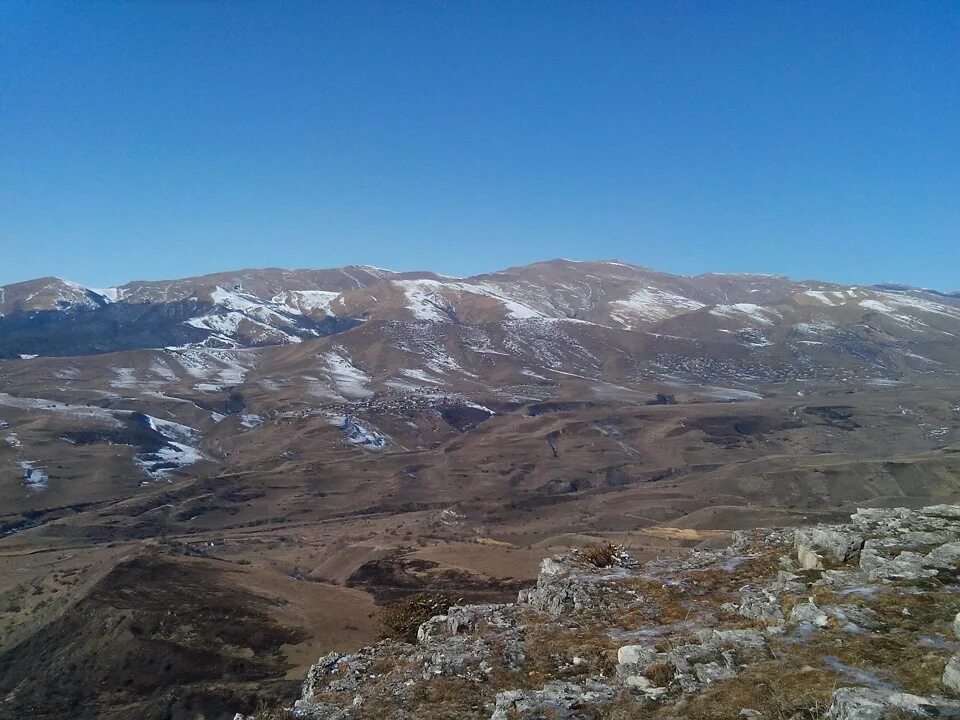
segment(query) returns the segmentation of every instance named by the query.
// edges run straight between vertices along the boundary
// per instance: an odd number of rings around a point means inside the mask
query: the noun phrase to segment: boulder
[[[602,571],[595,575],[586,574],[560,557],[547,558],[542,562],[535,587],[528,590],[522,590],[518,597],[518,602],[557,617],[567,613],[596,609],[603,606],[603,593],[610,588],[604,586]]]
[[[933,717],[952,718],[960,718],[960,701],[953,700],[941,697],[928,697],[918,696],[906,693],[897,692],[889,695],[887,701],[891,708],[913,716],[925,718]]]
[[[954,654],[948,662],[944,670],[941,680],[942,685],[956,693],[960,693],[960,654]]]
[[[644,645],[627,645],[619,648],[617,657],[619,666],[627,668],[644,667],[653,662],[658,653],[651,647]]]
[[[960,566],[960,542],[951,542],[942,545],[927,553],[922,563],[924,567],[942,570],[957,570]]]
[[[837,562],[846,562],[856,557],[859,553],[864,544],[864,538],[857,533],[831,528],[804,528],[796,531],[794,541],[798,554],[798,559],[803,566],[805,556],[809,562],[813,562],[813,556],[817,556],[817,551]],[[816,565],[805,567],[804,569],[822,568],[822,562]]]
[[[867,541],[860,555],[860,570],[866,572],[871,580],[903,580],[912,581],[937,575],[937,570],[924,566],[927,557],[916,552],[906,551],[891,555],[897,551],[886,548],[882,542]]]
[[[799,545],[796,547],[797,555],[797,560],[799,565],[802,570],[812,570],[823,569],[823,562],[821,557],[810,545]]]

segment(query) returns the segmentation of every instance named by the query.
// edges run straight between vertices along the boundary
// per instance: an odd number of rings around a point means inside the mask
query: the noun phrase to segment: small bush
[[[620,546],[610,542],[607,542],[602,544],[581,549],[575,554],[579,559],[588,564],[598,568],[605,568],[615,566],[624,549]]]
[[[413,643],[416,639],[419,626],[434,616],[445,614],[449,608],[459,603],[462,600],[446,593],[418,593],[402,599],[386,607],[381,617],[381,622],[385,629],[383,633],[384,637],[398,639]]]

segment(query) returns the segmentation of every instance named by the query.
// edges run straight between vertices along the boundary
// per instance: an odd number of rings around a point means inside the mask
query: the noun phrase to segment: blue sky
[[[0,284],[53,273],[96,286],[246,267],[322,267],[356,263],[466,275],[546,258],[616,258],[673,272],[747,271],[851,282],[899,281],[943,289],[960,289],[960,3],[950,1],[707,2],[429,1],[279,2],[196,0],[78,2],[0,2]]]

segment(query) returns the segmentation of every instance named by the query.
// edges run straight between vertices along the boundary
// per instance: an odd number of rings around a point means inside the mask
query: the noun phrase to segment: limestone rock
[[[537,720],[544,717],[556,718],[558,720],[573,720],[584,716],[579,711],[586,706],[611,700],[616,693],[612,687],[598,683],[588,683],[580,685],[562,681],[553,681],[544,686],[543,690],[514,690],[498,693],[495,702],[495,708],[490,720]]]
[[[822,565],[817,550],[836,562],[845,562],[854,558],[858,555],[864,543],[864,538],[856,533],[830,528],[824,528],[816,527],[797,530],[795,534],[795,545],[801,565],[804,569],[821,569]]]
[[[960,701],[953,700],[941,697],[925,697],[904,693],[897,692],[889,695],[887,701],[892,708],[917,717],[933,717],[956,718],[960,717]]]
[[[951,657],[944,670],[941,680],[943,686],[955,692],[960,693],[960,654],[956,654]]]
[[[832,720],[881,720],[889,706],[886,700],[888,694],[873,688],[840,688],[833,693],[832,702],[827,715]]]
[[[934,568],[942,570],[957,570],[960,566],[960,542],[951,542],[942,545],[929,552],[925,557],[922,563],[924,567]]]

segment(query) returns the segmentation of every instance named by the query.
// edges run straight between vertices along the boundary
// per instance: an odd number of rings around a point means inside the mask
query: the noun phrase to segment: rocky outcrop
[[[823,555],[835,562],[844,563],[858,556],[864,544],[864,538],[855,532],[821,527],[817,528],[797,530],[795,536],[795,545],[798,559],[801,569],[823,569]]]
[[[960,507],[936,506],[920,510],[866,509],[853,514],[850,524],[789,530],[738,532],[727,549],[694,551],[686,558],[638,564],[621,552],[604,567],[593,566],[577,553],[544,559],[535,587],[521,592],[516,604],[456,606],[420,625],[416,645],[387,640],[349,655],[329,654],[312,666],[291,716],[316,720],[453,717],[483,720],[626,717],[662,706],[666,717],[825,718],[836,720],[878,720],[889,717],[959,717],[960,657],[960,586],[955,582],[960,566]]]
[[[497,694],[491,720],[538,720],[545,717],[567,720],[582,717],[581,710],[595,704],[611,700],[617,692],[613,687],[596,682],[588,682],[583,685],[560,681],[548,682],[541,690],[513,690],[502,692]]]

